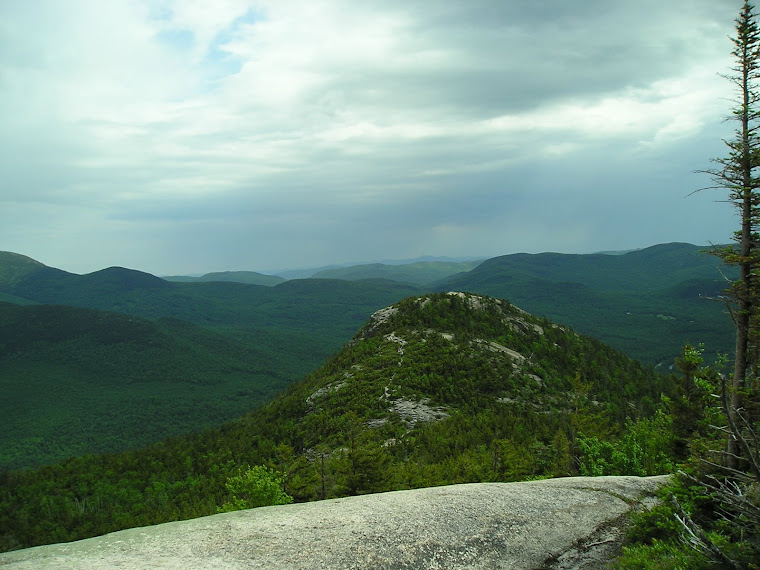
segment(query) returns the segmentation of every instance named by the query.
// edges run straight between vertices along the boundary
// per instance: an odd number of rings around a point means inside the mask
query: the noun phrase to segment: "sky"
[[[737,96],[725,76],[732,67],[730,38],[741,0],[467,0],[213,0],[1,0],[0,15],[0,248],[79,274],[119,265],[160,275],[236,270],[267,271],[432,256],[487,258],[517,252],[587,253],[638,248],[675,241],[700,245],[729,242],[739,220],[724,190],[708,189],[711,159],[725,156],[735,125],[727,120]]]

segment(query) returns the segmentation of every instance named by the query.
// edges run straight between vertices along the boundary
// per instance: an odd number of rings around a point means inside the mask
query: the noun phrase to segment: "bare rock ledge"
[[[126,530],[76,542],[43,546],[0,554],[0,568],[107,569],[302,569],[538,569],[601,568],[619,550],[620,530],[630,510],[654,501],[653,492],[667,481],[667,476],[643,478],[635,477],[564,478],[516,483],[480,483],[401,491],[300,504],[261,508]]]

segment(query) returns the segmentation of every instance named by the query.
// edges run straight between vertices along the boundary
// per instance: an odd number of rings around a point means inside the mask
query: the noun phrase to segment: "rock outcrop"
[[[72,543],[51,545],[0,554],[0,566],[10,569],[32,568],[123,569],[290,569],[311,568],[334,569],[534,569],[601,568],[619,549],[621,529],[630,510],[654,502],[653,493],[668,477],[642,477],[565,478],[515,483],[480,483],[394,492],[225,513],[197,519],[126,530]]]

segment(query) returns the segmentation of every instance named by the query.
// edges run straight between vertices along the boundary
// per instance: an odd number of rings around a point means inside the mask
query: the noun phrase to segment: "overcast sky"
[[[727,154],[721,139],[731,137],[734,125],[725,122],[735,96],[724,75],[732,65],[730,36],[741,0],[362,0],[162,0],[1,0],[0,17],[0,249],[24,254],[52,266],[83,274],[117,264],[161,275],[229,270],[261,271],[430,255],[491,257],[508,253],[552,251],[574,253],[637,248],[673,240],[701,244],[727,242],[739,221],[719,190],[691,193],[711,182],[693,171],[711,167],[710,159]]]

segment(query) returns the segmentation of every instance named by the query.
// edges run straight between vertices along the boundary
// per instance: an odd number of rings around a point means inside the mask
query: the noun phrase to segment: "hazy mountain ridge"
[[[719,258],[706,252],[710,248],[681,243],[670,243],[657,245],[616,255],[602,254],[566,254],[552,253],[530,254],[511,254],[488,259],[469,272],[446,279],[441,285],[456,287],[463,284],[505,282],[517,276],[580,284],[597,290],[620,291],[659,290],[690,279],[710,277],[716,280],[722,280],[724,275],[736,273],[725,266]]]
[[[706,300],[718,297],[736,271],[705,252],[711,248],[673,242],[611,256],[604,253],[577,255],[552,253],[536,254],[512,254],[486,260],[472,270],[456,274],[429,285],[415,285],[439,262],[426,262],[420,265],[367,265],[336,270],[338,275],[363,278],[350,284],[344,280],[320,284],[317,279],[292,280],[270,287],[217,282],[167,283],[139,271],[111,269],[80,276],[53,269],[16,254],[0,254],[0,268],[12,258],[14,267],[22,266],[22,279],[0,281],[0,292],[5,300],[66,304],[127,313],[152,318],[171,316],[206,326],[253,326],[299,328],[297,318],[307,318],[310,325],[328,336],[336,335],[332,322],[350,317],[337,335],[344,342],[372,311],[383,305],[424,290],[464,290],[508,299],[532,312],[572,326],[582,332],[601,339],[647,363],[668,365],[686,342],[705,343],[709,356],[730,350],[733,341],[732,326],[723,304]],[[363,309],[342,306],[343,299],[351,299]],[[112,280],[120,270],[125,283],[120,285]],[[381,278],[388,275],[408,281],[404,284]],[[145,287],[126,286],[125,282],[143,283]],[[290,299],[295,290],[302,297]],[[297,307],[299,316],[290,314]]]
[[[378,263],[374,264],[365,264],[319,271],[313,274],[312,278],[328,278],[354,280],[373,278],[381,278],[421,285],[426,285],[458,273],[469,271],[480,264],[483,260],[464,262],[413,262],[395,265]]]
[[[224,483],[244,465],[269,465],[285,475],[285,490],[299,501],[381,491],[466,482],[515,480],[531,476],[572,474],[575,469],[571,442],[581,428],[588,435],[620,430],[626,417],[650,413],[668,383],[632,360],[594,340],[528,314],[500,300],[460,293],[412,297],[375,313],[350,342],[321,367],[262,408],[224,427],[116,455],[76,458],[54,466],[5,478],[0,489],[0,535],[5,543],[21,546],[92,536],[120,528],[212,514],[230,495]]]
[[[257,285],[274,286],[287,280],[278,276],[264,274],[252,271],[225,271],[223,272],[214,272],[195,277],[178,275],[172,276],[162,276],[162,279],[173,282],[211,282],[215,281],[244,283]]]
[[[483,261],[482,259],[462,261],[451,261],[446,258],[436,259],[401,260],[372,263],[349,264],[310,269],[297,269],[285,271],[280,274],[265,274],[253,271],[230,271],[209,273],[199,276],[188,276],[182,275],[162,276],[162,279],[173,282],[199,282],[222,281],[274,286],[287,280],[316,278],[353,280],[372,279],[384,279],[420,285],[424,285],[473,268]]]
[[[366,280],[357,282],[314,280],[285,281],[273,287],[235,282],[206,281],[187,283],[170,282],[141,271],[114,267],[83,275],[77,275],[42,266],[14,281],[0,281],[0,292],[39,303],[60,304],[118,312],[149,318],[174,317],[207,326],[230,326],[252,328],[277,326],[302,330],[307,326],[311,330],[330,329],[335,321],[347,320],[344,341],[360,326],[371,312],[382,306],[419,291],[415,286],[383,280]],[[303,316],[309,321],[299,324],[295,321]],[[302,314],[294,315],[291,310],[296,307]]]
[[[436,256],[421,256],[416,258],[406,259],[388,259],[368,261],[342,263],[310,268],[290,269],[285,269],[268,272],[271,274],[280,276],[286,279],[298,279],[309,278],[320,272],[327,271],[338,270],[347,268],[380,265],[390,266],[395,265],[428,264],[451,264],[477,262],[481,262],[487,258],[470,256],[462,257]]]

